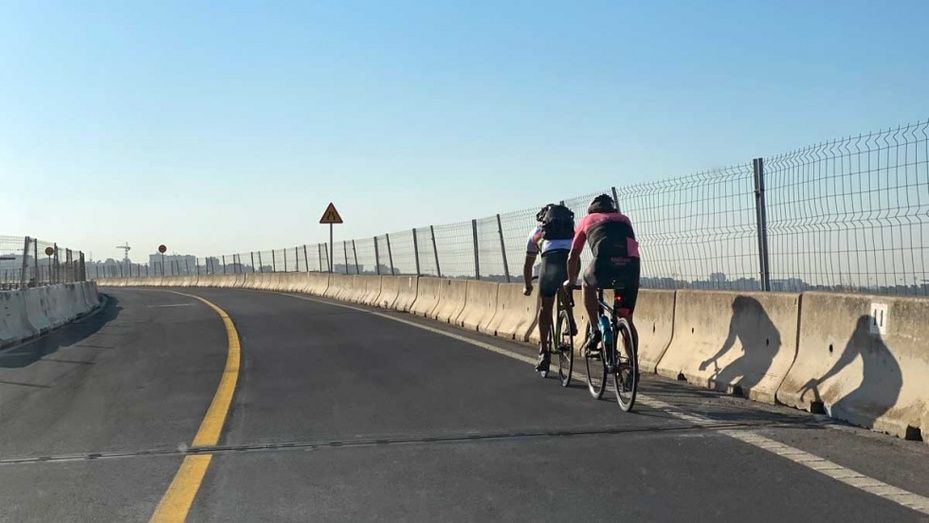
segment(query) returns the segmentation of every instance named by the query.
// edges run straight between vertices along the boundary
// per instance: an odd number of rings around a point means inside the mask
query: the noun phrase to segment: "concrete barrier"
[[[638,358],[640,372],[656,373],[658,363],[671,343],[674,321],[675,297],[675,291],[668,291],[641,289],[638,295],[634,320],[639,337]],[[579,343],[584,343],[582,338]]]
[[[42,333],[56,326],[57,325],[48,313],[49,309],[49,287],[37,287],[24,294],[27,319],[36,331],[36,333]]]
[[[497,296],[499,289],[499,284],[495,282],[475,281],[467,281],[466,299],[464,306],[456,321],[457,325],[473,330],[480,331],[482,326],[486,326],[495,315],[497,304]]]
[[[408,310],[416,298],[417,280],[417,276],[381,276],[381,291],[378,296],[376,306],[383,308],[404,311]]]
[[[334,273],[329,275],[329,282],[324,296],[333,299],[341,299],[340,296],[347,296],[352,290],[352,275],[336,274]]]
[[[381,291],[382,281],[382,276],[376,275],[361,276],[363,289],[361,296],[357,301],[363,304],[373,306],[377,304],[378,297]]]
[[[444,280],[440,278],[430,277],[418,277],[416,297],[409,310],[413,314],[430,318],[433,311],[439,303],[444,289]]]
[[[436,306],[429,315],[430,318],[443,322],[455,324],[457,319],[465,305],[467,293],[467,280],[447,279],[443,279],[443,281],[440,297]]]
[[[521,341],[527,341],[531,332],[535,326],[537,318],[539,303],[535,293],[529,297],[523,296],[523,285],[514,283],[499,283],[498,288],[498,294],[496,310],[493,317],[482,330],[504,338]]]
[[[323,296],[326,294],[329,284],[329,273],[318,273],[312,272],[307,274],[308,282],[304,291],[310,294],[318,296]]]
[[[9,345],[23,339],[30,337],[38,332],[28,320],[26,312],[26,303],[23,291],[1,291],[0,296],[0,347]]]
[[[834,418],[904,438],[917,438],[929,429],[929,315],[929,299],[839,294],[811,292],[803,294],[800,318],[799,348],[796,360],[777,392],[778,402],[806,410],[825,412]]]
[[[684,378],[690,383],[745,396],[754,400],[775,403],[775,394],[795,358],[800,300],[800,294],[778,293],[739,293],[735,292],[678,290],[676,296],[673,334],[670,344],[657,365],[657,373],[670,378]]]

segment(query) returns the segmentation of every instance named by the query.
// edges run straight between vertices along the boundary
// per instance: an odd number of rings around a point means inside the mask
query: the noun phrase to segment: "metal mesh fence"
[[[929,156],[928,121],[887,130],[824,143],[765,160],[765,170],[772,287],[793,290],[809,288],[843,291],[863,289],[884,293],[929,295],[929,274],[925,265],[929,254]]]
[[[52,284],[82,281],[86,280],[86,265],[82,252],[59,246],[57,244],[25,236],[0,236],[0,290],[8,290]]]
[[[617,189],[617,194],[625,213],[632,218],[640,244],[643,286],[658,288],[679,288],[684,287],[751,290],[761,290],[758,278],[758,251],[752,165],[741,165],[696,174],[691,176]]]
[[[580,221],[590,200],[598,194],[612,194],[634,225],[640,245],[643,287],[800,291],[810,289],[929,295],[929,273],[925,265],[929,249],[929,124],[925,122],[829,142],[743,164],[650,183],[611,188],[563,200]],[[521,282],[527,237],[536,224],[535,214],[545,201],[533,207],[450,224],[420,226],[411,230],[335,243],[332,255],[333,271],[350,274],[411,274]],[[194,259],[194,268],[177,257],[165,269],[167,274],[216,274],[230,272],[330,271],[329,244],[321,243],[267,251]],[[96,269],[94,277],[161,275],[162,267],[119,263]],[[0,256],[22,251],[21,238],[0,238]],[[0,282],[16,281],[21,275],[16,264],[0,264]],[[584,249],[582,263],[590,262],[589,249]],[[37,270],[40,279],[45,278],[41,262]],[[57,270],[52,262],[46,272]]]

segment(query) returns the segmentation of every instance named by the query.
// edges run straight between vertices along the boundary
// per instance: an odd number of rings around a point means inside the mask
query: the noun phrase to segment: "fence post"
[[[475,279],[480,280],[480,267],[479,250],[477,228],[477,220],[472,218],[473,249],[474,251],[475,277]]]
[[[304,257],[305,259],[306,272],[310,272],[309,265],[308,256],[307,251],[306,244],[303,244]]]
[[[322,267],[322,246],[321,244],[317,244],[318,255],[319,257],[319,266],[320,272],[323,272]]]
[[[343,239],[343,252],[344,266],[344,270],[346,275],[349,274],[349,264],[347,254],[347,241]]]
[[[33,238],[33,246],[34,274],[34,278],[36,286],[40,285],[39,284],[40,278],[38,260],[38,256],[37,239]]]
[[[28,258],[29,248],[31,240],[27,235],[24,239],[23,255],[21,263],[20,289],[24,288],[26,283],[26,276],[28,269]]]
[[[764,185],[764,173],[763,158],[755,158],[753,161],[754,181],[756,206],[757,230],[759,251],[759,262],[761,285],[761,290],[766,292],[770,290],[770,275],[767,233],[765,192]]]
[[[223,274],[226,274],[226,267],[225,256],[223,255],[221,255],[222,260]]]
[[[507,283],[510,283],[511,279],[509,270],[504,238],[500,214],[496,214],[496,219],[498,227],[498,231],[501,250],[503,266],[504,270],[505,276]]]
[[[391,245],[388,233],[385,233],[390,267],[392,276],[395,275],[395,270],[392,255]]]
[[[287,272],[286,252],[286,248],[284,249],[282,249],[283,265],[283,272]]]
[[[379,248],[379,244],[376,235],[373,239],[374,243],[375,253],[375,273],[380,276],[380,269]]]
[[[60,283],[59,260],[59,254],[57,246],[57,242],[53,244],[54,254],[53,252],[54,260],[54,279],[55,283]]]
[[[275,251],[273,248],[271,252],[272,256],[272,272],[276,272],[276,258]]]
[[[358,263],[357,252],[355,240],[352,240],[353,252],[354,262],[356,270],[356,274],[360,274],[360,269]],[[346,269],[346,275],[347,273],[347,267]]]
[[[421,275],[419,253],[417,236],[417,232],[415,228],[412,229],[414,252],[416,275],[419,276]]]
[[[294,248],[295,254],[295,271],[293,272],[299,272],[299,246],[295,246]]]
[[[435,236],[434,227],[430,224],[430,230],[432,243],[434,252],[437,276],[437,277],[441,277],[441,272],[439,262],[439,258],[437,250],[437,244]]]
[[[616,208],[616,210],[621,212],[621,211],[618,200],[618,194],[615,186],[611,187],[611,188],[614,204]]]

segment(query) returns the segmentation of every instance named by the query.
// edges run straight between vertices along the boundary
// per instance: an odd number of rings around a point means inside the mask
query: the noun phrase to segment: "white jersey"
[[[541,225],[537,225],[535,229],[531,232],[527,241],[527,245],[526,250],[527,254],[544,254],[550,251],[559,250],[571,250],[572,239],[547,240],[543,238],[543,231]]]

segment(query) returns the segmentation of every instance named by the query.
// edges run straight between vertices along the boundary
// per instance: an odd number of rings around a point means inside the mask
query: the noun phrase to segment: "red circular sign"
[[[162,254],[166,252],[167,248],[164,244],[160,244],[162,245],[159,245],[158,250]]]
[[[48,256],[50,256],[54,254],[54,248],[50,246],[47,246],[44,252]]]

